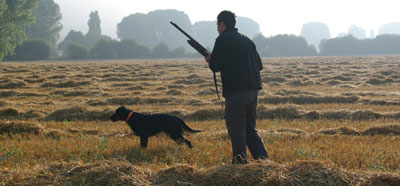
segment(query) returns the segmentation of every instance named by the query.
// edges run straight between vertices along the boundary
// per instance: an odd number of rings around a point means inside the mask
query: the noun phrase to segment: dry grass
[[[400,169],[400,101],[400,72],[399,57],[315,57],[311,58],[278,58],[264,59],[265,69],[261,72],[265,87],[260,93],[258,126],[260,135],[265,143],[271,161],[257,162],[241,166],[230,165],[231,149],[223,118],[223,112],[214,92],[212,75],[203,60],[115,61],[0,63],[0,184],[11,185],[301,185],[398,185]],[[148,149],[140,149],[139,138],[133,135],[128,126],[122,122],[112,123],[108,118],[119,105],[125,105],[134,111],[146,113],[167,113],[181,117],[193,128],[203,130],[200,134],[184,134],[193,143],[193,149],[177,145],[164,134],[150,138]]]

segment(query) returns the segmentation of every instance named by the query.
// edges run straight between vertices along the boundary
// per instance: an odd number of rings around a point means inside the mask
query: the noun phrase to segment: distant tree
[[[348,28],[348,33],[349,35],[353,35],[355,38],[360,39],[365,39],[366,37],[366,31],[360,27],[359,27],[355,25],[351,25],[349,29]]]
[[[137,44],[135,40],[131,39],[125,39],[121,41],[116,45],[116,50],[118,58],[128,59],[141,58],[147,58],[150,56],[151,50],[148,48],[141,45]]]
[[[16,46],[22,44],[26,37],[25,31],[34,21],[35,17],[33,11],[37,8],[38,0],[0,0],[0,60],[1,62],[6,55],[12,54]]]
[[[337,37],[345,37],[349,35],[349,34],[341,32],[341,33],[338,34]]]
[[[16,47],[15,51],[15,55],[11,56],[10,59],[15,60],[45,60],[49,58],[51,51],[50,46],[45,40],[39,39],[31,39],[33,40],[28,40],[23,43],[23,44]]]
[[[194,37],[204,46],[212,48],[215,44],[215,40],[218,36],[216,21],[202,21],[194,23],[193,28],[195,34]],[[251,38],[255,37],[256,36],[261,33],[260,30],[259,24],[253,20],[249,18],[245,17],[238,17],[237,20],[236,27],[240,30],[238,31],[246,35]]]
[[[302,37],[297,36],[293,35],[289,35],[285,34],[286,35],[277,35],[272,37],[266,38],[262,35],[258,35],[253,39],[261,56],[264,57],[279,57],[300,56],[313,56],[317,55],[316,49],[313,45],[309,45],[306,40]]]
[[[64,39],[58,46],[58,50],[62,51],[62,53],[64,53],[69,45],[73,44],[71,43],[79,44],[86,47],[87,48],[86,46],[85,37],[82,32],[78,31],[71,30]]]
[[[396,55],[400,54],[400,35],[390,34],[392,35],[386,34],[382,35],[379,35],[374,39],[373,44],[375,54],[388,55]]]
[[[379,35],[388,34],[399,34],[400,36],[400,22],[394,22],[392,23],[388,23],[381,26],[380,25],[379,31]]]
[[[356,38],[351,35],[349,36],[327,40],[321,41],[321,50],[320,54],[327,56],[338,56],[361,55],[400,55],[400,35],[379,35],[373,39],[366,39],[360,40]]]
[[[62,42],[59,44],[58,49],[63,53],[64,53],[67,47],[72,43],[77,43],[82,45],[90,50],[91,49],[101,40],[107,40],[109,41],[113,39],[109,36],[101,35],[100,22],[101,24],[100,19],[97,11],[95,11],[90,13],[90,17],[88,22],[89,30],[85,35],[79,31],[80,32],[72,30],[71,30]]]
[[[172,48],[183,46],[189,49],[189,47],[186,43],[187,38],[184,36],[168,22],[173,21],[177,24],[189,34],[193,35],[193,28],[189,18],[184,12],[176,10],[157,10],[147,13],[149,14],[139,14],[141,13],[134,14],[124,17],[117,27],[117,35],[120,40],[125,39],[133,39],[139,43],[152,48],[162,42],[166,44]]]
[[[63,27],[61,23],[62,16],[61,14],[59,5],[52,0],[40,0],[39,3],[38,8],[34,10],[34,14],[36,15],[36,19],[34,23],[28,28],[26,32],[29,39],[38,38],[42,39],[46,41],[50,44],[52,51],[55,51],[57,41],[60,37],[60,32]]]
[[[375,39],[375,33],[373,29],[370,30],[370,34],[369,38],[373,39],[374,37]]]
[[[68,47],[66,53],[67,51],[67,57],[70,59],[84,59],[88,57],[88,49],[80,44],[75,43],[71,43]]]
[[[116,46],[118,42],[113,40],[104,40],[102,39],[97,42],[97,43],[90,51],[90,53],[93,58],[100,59],[112,59],[117,58]]]
[[[89,18],[88,25],[89,29],[85,36],[85,46],[90,49],[94,47],[96,43],[100,40],[112,40],[111,37],[103,35],[101,35],[101,21],[97,11],[92,11],[89,16]]]
[[[98,11],[92,11],[89,16],[89,18],[88,25],[89,29],[87,34],[90,35],[100,36],[101,34],[101,22],[100,18],[98,14]]]
[[[184,47],[179,47],[175,49],[170,52],[170,57],[173,58],[182,58],[187,57],[186,52]]]
[[[136,40],[130,39],[125,39],[117,43],[116,48],[116,50],[118,58],[127,59],[132,59],[137,57],[135,53],[136,47],[137,49],[137,45],[135,41]]]
[[[313,45],[318,49],[319,49],[319,47],[321,40],[326,39],[330,39],[330,32],[328,27],[326,24],[319,22],[311,22],[304,24],[301,31],[301,36],[305,38],[307,41],[309,43]]]
[[[268,43],[267,39],[261,34],[259,34],[253,38],[253,40],[256,46],[260,56],[266,57],[269,56],[269,52]]]
[[[202,21],[194,23],[193,28],[195,34],[193,37],[205,47],[209,47],[211,48],[213,47],[215,43],[215,39],[217,38],[218,34],[217,30],[216,21]],[[191,51],[190,48],[189,51]]]
[[[166,44],[162,42],[160,43],[156,46],[153,48],[152,53],[152,57],[157,58],[169,58],[170,56],[170,50],[167,44]]]
[[[248,36],[248,37],[252,38],[261,33],[259,24],[252,19],[251,18],[243,17],[238,17],[237,19],[236,26],[239,30],[239,32],[241,32]],[[215,24],[214,27],[214,32],[217,33],[217,29]]]
[[[348,36],[347,36],[335,38],[321,42],[320,49],[320,55],[333,56],[344,56],[353,55],[355,54],[358,47],[358,39],[351,35],[350,35]]]

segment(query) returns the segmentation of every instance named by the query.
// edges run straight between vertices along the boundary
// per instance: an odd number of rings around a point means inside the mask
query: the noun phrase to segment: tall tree
[[[177,24],[189,34],[193,35],[193,28],[188,15],[181,11],[175,10],[156,10],[150,12],[147,14],[136,13],[123,18],[121,22],[118,24],[117,29],[118,38],[122,40],[123,39],[134,39],[139,43],[151,48],[156,46],[162,42],[166,44],[172,48],[177,48],[183,46],[189,49],[190,47],[186,42],[187,38],[183,35],[168,22],[173,21]]]
[[[349,29],[348,28],[348,33],[349,35],[353,35],[355,38],[360,39],[365,39],[366,37],[366,31],[362,28],[355,25],[351,25]]]
[[[33,12],[33,10],[37,8],[38,0],[0,0],[0,60],[1,62],[4,56],[12,53],[17,45],[21,44],[25,40],[26,36],[25,31],[35,19]]]
[[[89,35],[100,36],[101,34],[101,22],[100,18],[98,14],[98,11],[95,11],[90,13],[90,17],[88,23],[88,25],[89,29],[87,34]]]
[[[321,40],[326,39],[330,39],[331,36],[330,35],[329,27],[325,24],[320,22],[310,22],[305,24],[304,24],[301,31],[301,36],[305,38],[309,44],[311,44],[318,49],[320,44]]]
[[[61,14],[59,5],[52,0],[40,0],[38,7],[34,12],[35,16],[36,14],[36,19],[34,23],[30,27],[27,31],[27,35],[29,39],[39,38],[44,40],[48,42],[54,51],[57,42],[60,37],[60,32],[63,27],[61,23],[62,16]]]

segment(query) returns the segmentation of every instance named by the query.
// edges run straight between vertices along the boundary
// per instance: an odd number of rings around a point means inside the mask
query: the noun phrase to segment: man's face
[[[220,35],[225,31],[226,27],[223,21],[222,20],[219,24],[217,21],[217,28],[218,32]]]

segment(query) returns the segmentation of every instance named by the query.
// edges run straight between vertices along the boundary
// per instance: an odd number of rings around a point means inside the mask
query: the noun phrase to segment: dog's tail
[[[183,129],[184,129],[189,132],[193,133],[202,132],[201,130],[196,130],[192,129],[188,126],[186,124],[182,119],[182,124],[181,122]]]

